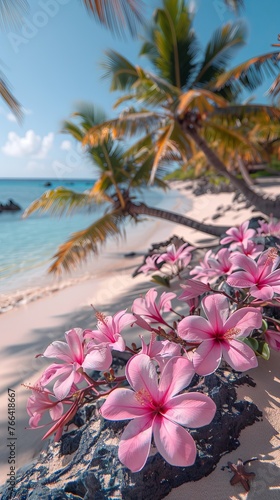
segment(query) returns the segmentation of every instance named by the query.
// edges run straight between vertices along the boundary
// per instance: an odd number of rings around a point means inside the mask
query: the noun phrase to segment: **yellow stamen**
[[[233,339],[236,335],[240,333],[241,330],[238,328],[235,327],[230,329],[223,335],[224,338],[228,340]]]
[[[144,406],[148,403],[149,404],[151,404],[153,401],[152,397],[148,391],[145,389],[143,388],[141,389],[135,393],[135,397],[140,404]]]

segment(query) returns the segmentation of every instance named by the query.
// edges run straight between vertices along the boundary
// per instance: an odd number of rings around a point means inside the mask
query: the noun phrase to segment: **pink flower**
[[[52,420],[55,421],[61,417],[63,413],[63,403],[55,398],[54,394],[49,390],[38,385],[32,388],[32,395],[28,398],[27,405],[27,412],[30,417],[29,424],[31,428],[37,428],[38,424],[42,417],[44,413],[48,411]]]
[[[169,292],[163,292],[157,304],[156,302],[157,292],[153,287],[146,294],[145,298],[139,298],[134,300],[132,307],[132,312],[138,315],[143,316],[147,322],[153,323],[157,322],[161,323],[166,324],[166,323],[162,316],[162,312],[171,310],[171,300],[176,297],[176,294]]]
[[[255,236],[257,232],[253,229],[248,229],[249,223],[249,221],[246,221],[240,225],[236,227],[229,228],[226,232],[227,236],[222,239],[221,239],[220,243],[224,245],[231,243],[235,243],[239,244],[244,243]]]
[[[184,266],[184,267],[188,265],[191,259],[191,253],[190,253],[193,249],[187,242],[176,249],[175,245],[173,244],[172,244],[167,247],[167,251],[160,256],[158,260],[158,263],[163,262],[174,264],[178,264]]]
[[[247,242],[241,244],[236,247],[236,251],[231,254],[232,256],[237,254],[240,253],[252,258],[252,259],[256,259],[264,250],[264,245],[259,244],[258,246],[255,242],[251,240],[245,241]]]
[[[184,301],[188,301],[194,298],[198,297],[203,294],[210,291],[211,289],[209,285],[193,279],[187,279],[184,284],[180,285],[183,289],[183,293],[178,297],[178,299]]]
[[[279,331],[273,330],[268,329],[265,333],[265,339],[268,344],[273,350],[280,351],[280,333]]]
[[[90,348],[86,345],[83,330],[79,328],[75,328],[65,333],[66,343],[61,341],[56,341],[49,345],[43,354],[44,357],[51,358],[55,358],[63,361],[63,364],[53,363],[45,370],[39,381],[42,386],[45,386],[56,378],[53,388],[55,396],[60,400],[64,399],[70,392],[72,385],[80,382],[84,379],[82,371],[87,368],[94,370],[105,370],[109,368],[111,363],[111,359],[106,350],[106,345],[95,345]],[[89,350],[91,351],[89,359],[88,354]],[[93,358],[93,351],[95,355]]]
[[[126,376],[133,390],[129,389],[115,389],[108,397],[100,411],[104,418],[111,420],[120,420],[133,419],[127,426],[121,438],[119,448],[119,459],[127,467],[134,472],[141,470],[146,463],[150,450],[152,435],[157,449],[166,461],[172,465],[181,466],[193,465],[196,458],[196,448],[194,440],[182,426],[199,427],[209,424],[213,418],[216,410],[215,404],[208,396],[195,392],[175,396],[190,383],[194,373],[192,364],[187,358],[175,357],[169,360],[163,369],[159,383],[156,369],[150,358],[144,354],[132,357],[126,367]]]
[[[147,256],[145,260],[145,264],[143,264],[139,269],[139,273],[141,270],[144,274],[148,274],[151,271],[157,271],[159,270],[159,266],[157,265],[157,261],[160,255],[161,254],[154,254],[150,256]]]
[[[190,276],[191,275],[195,276],[196,279],[201,281],[204,283],[208,283],[209,280],[215,276],[215,272],[211,267],[209,261],[211,258],[215,258],[214,254],[210,249],[205,255],[203,260],[201,261],[200,261],[199,265],[194,267],[190,272]]]
[[[98,320],[97,326],[97,330],[85,330],[84,332],[85,338],[89,338],[94,340],[97,344],[101,343],[103,344],[107,344],[109,348],[115,350],[123,352],[126,348],[125,341],[121,335],[121,331],[128,326],[132,326],[135,321],[135,317],[131,314],[126,312],[126,310],[122,310],[117,313],[113,316],[106,316],[102,313],[97,313],[96,316]]]
[[[280,237],[280,221],[275,218],[269,218],[271,219],[267,222],[260,220],[258,222],[260,227],[257,229],[259,235],[270,235],[278,237]]]
[[[237,271],[227,278],[227,281],[230,286],[238,288],[250,288],[250,293],[253,297],[264,300],[271,299],[275,293],[280,293],[280,270],[275,270],[277,267],[279,262],[278,251],[274,248],[270,248],[259,256],[257,263],[249,257],[242,255],[234,255],[232,258],[232,262],[238,267],[243,269],[243,271]]]
[[[111,351],[114,350],[122,352],[125,351],[126,347],[125,341],[121,335],[121,332],[125,327],[130,326],[136,321],[135,317],[131,314],[126,312],[126,310],[122,310],[113,316],[105,316],[101,313],[97,313],[96,315],[98,319],[97,330],[85,330],[84,334],[85,338],[93,339],[88,343],[88,353],[83,364],[83,368],[93,369],[92,367],[96,366],[100,358],[100,348],[105,360],[101,368],[94,368],[97,369],[108,369],[112,362],[112,355]]]
[[[156,338],[157,337],[156,333],[152,333],[151,336],[150,342],[147,346],[145,343],[142,335],[140,336],[142,345],[142,348],[138,355],[140,354],[144,354],[148,356],[152,359],[154,359],[159,363],[160,369],[163,369],[164,364],[172,357],[176,356],[180,356],[181,352],[181,346],[175,343],[168,340],[162,341],[157,341]]]
[[[208,264],[211,270],[211,279],[213,276],[218,277],[219,277],[223,275],[230,274],[233,270],[234,266],[231,260],[231,255],[230,251],[226,248],[222,248],[217,252],[216,256],[210,257],[208,261]]]
[[[254,328],[260,328],[262,323],[262,317],[260,311],[253,308],[247,307],[243,309],[239,309],[229,316],[229,309],[228,300],[223,296],[218,294],[214,294],[205,297],[202,301],[202,306],[207,318],[208,319],[198,316],[190,316],[183,319],[178,325],[178,335],[189,343],[200,343],[193,356],[193,362],[195,370],[199,375],[207,375],[214,372],[218,367],[221,361],[222,356],[231,367],[238,371],[244,371],[257,366],[257,360],[254,351],[244,343],[240,341],[242,337],[247,337]]]
[[[86,353],[86,348],[83,335],[83,330],[79,328],[75,328],[65,333],[66,343],[61,341],[55,341],[49,345],[43,354],[44,357],[62,360],[65,364],[52,364],[45,370],[39,381],[42,386],[44,386],[54,379],[57,378],[53,388],[55,396],[60,400],[64,399],[69,394],[73,383],[78,384],[83,378],[81,371]]]

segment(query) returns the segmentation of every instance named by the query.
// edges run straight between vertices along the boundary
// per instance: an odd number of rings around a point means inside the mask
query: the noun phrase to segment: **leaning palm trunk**
[[[187,135],[192,138],[195,143],[198,147],[205,155],[210,164],[222,175],[228,177],[232,183],[246,198],[251,204],[255,206],[258,210],[266,215],[271,216],[279,217],[280,213],[280,202],[279,198],[274,200],[269,198],[265,198],[248,187],[243,180],[236,178],[232,173],[227,170],[225,166],[215,153],[207,144],[205,140],[199,135],[195,127],[187,123],[181,122],[181,126]]]
[[[136,204],[129,201],[126,208],[129,214],[133,216],[140,215],[146,215],[162,219],[192,228],[193,229],[215,236],[219,237],[224,234],[229,227],[227,226],[216,226],[205,224],[179,214],[172,212],[147,206],[146,204],[142,203]]]
[[[241,157],[239,155],[238,160],[238,166],[241,174],[245,182],[250,188],[254,188],[254,183],[251,177],[250,176],[248,171]]]

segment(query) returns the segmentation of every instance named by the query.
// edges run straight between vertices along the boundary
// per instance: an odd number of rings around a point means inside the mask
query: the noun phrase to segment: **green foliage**
[[[169,288],[170,286],[170,279],[166,276],[152,275],[151,280],[153,282],[154,282],[159,285],[164,286]]]

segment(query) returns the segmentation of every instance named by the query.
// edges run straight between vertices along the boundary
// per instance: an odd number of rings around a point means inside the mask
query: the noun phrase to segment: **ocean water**
[[[0,212],[0,294],[6,294],[35,285],[38,286],[41,277],[43,278],[59,245],[68,239],[72,233],[87,227],[103,213],[104,207],[92,212],[85,211],[66,216],[51,216],[47,214],[41,215],[36,213],[25,219],[21,218],[23,212]],[[46,181],[41,179],[34,180],[0,179],[0,202],[5,203],[11,198],[24,209],[33,201],[48,189],[52,189],[61,185],[79,192],[83,192],[91,187],[94,181],[66,180],[62,181],[50,180],[51,187],[44,186]],[[158,189],[144,190],[140,200],[157,207],[164,201],[165,193]]]

